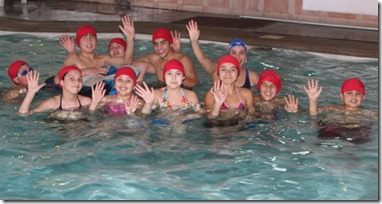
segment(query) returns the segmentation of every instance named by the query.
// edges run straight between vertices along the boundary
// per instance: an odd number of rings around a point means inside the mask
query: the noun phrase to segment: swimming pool
[[[264,49],[249,53],[247,68],[259,62],[262,68],[253,68],[259,74],[265,68],[277,69],[284,81],[280,96],[293,92],[300,100],[300,114],[281,114],[279,120],[271,123],[256,123],[244,128],[204,128],[202,119],[191,121],[182,127],[180,131],[169,131],[165,125],[148,120],[120,117],[105,117],[99,114],[89,116],[90,120],[64,124],[45,120],[47,113],[24,117],[17,116],[18,104],[0,103],[0,199],[5,200],[184,200],[379,200],[378,137],[378,121],[372,121],[372,141],[361,144],[355,144],[340,140],[318,140],[316,130],[312,126],[313,120],[307,116],[308,100],[303,88],[309,78],[317,78],[324,87],[319,106],[340,103],[339,92],[342,81],[349,77],[358,76],[365,82],[367,97],[362,106],[378,112],[378,60],[353,58],[340,60],[315,54],[279,49]],[[36,69],[40,71],[42,80],[54,75],[66,56],[65,50],[59,46],[57,34],[24,34],[4,33],[0,37],[0,64],[3,70],[0,74],[0,91],[12,85],[5,70],[11,61],[18,59],[26,60]],[[195,90],[201,100],[211,84],[209,75],[196,63],[195,67],[201,83]],[[226,46],[216,43],[206,43],[201,45],[210,58],[217,59],[226,52]],[[139,56],[152,52],[151,41],[137,39],[135,54]],[[100,35],[97,53],[106,53],[108,39]],[[196,62],[189,43],[183,42],[181,50],[189,55]],[[36,96],[35,102],[50,95],[42,93]]]

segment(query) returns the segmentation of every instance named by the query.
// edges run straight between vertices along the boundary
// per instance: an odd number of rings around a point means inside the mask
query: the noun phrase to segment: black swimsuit
[[[58,109],[60,111],[62,111],[63,110],[62,105],[62,93],[60,96],[60,105]],[[82,105],[77,95],[78,103],[79,101],[79,106],[78,110],[81,110],[82,106]]]

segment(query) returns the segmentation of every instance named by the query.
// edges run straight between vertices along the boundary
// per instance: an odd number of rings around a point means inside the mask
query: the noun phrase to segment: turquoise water
[[[339,92],[342,81],[349,77],[359,76],[365,83],[367,96],[362,107],[378,112],[378,60],[369,60],[328,58],[307,53],[280,49],[266,49],[250,52],[247,66],[259,73],[265,68],[276,68],[284,80],[281,96],[292,93],[300,98],[300,114],[287,114],[282,111],[278,120],[272,123],[253,123],[246,127],[204,128],[202,119],[194,120],[170,130],[168,126],[153,122],[154,118],[144,119],[121,117],[107,117],[101,114],[89,115],[89,120],[72,123],[60,123],[46,120],[46,112],[24,117],[16,116],[18,104],[0,103],[0,200],[203,200],[379,200],[378,184],[379,178],[378,159],[378,121],[372,121],[372,141],[361,144],[355,144],[340,140],[318,140],[313,120],[306,114],[308,101],[303,88],[309,78],[317,78],[324,87],[319,106],[341,103]],[[45,79],[55,74],[66,55],[55,34],[39,37],[23,34],[0,35],[0,64],[3,70],[0,74],[0,91],[11,86],[6,70],[10,62],[17,59],[24,59],[41,72],[41,78]],[[195,67],[201,83],[195,90],[201,100],[211,85],[210,78],[196,62]],[[226,52],[226,46],[218,44],[203,44],[202,47],[210,58],[217,59]],[[136,40],[136,55],[140,56],[152,52],[152,43],[146,40]],[[106,53],[107,38],[99,40],[98,53]],[[189,54],[195,62],[189,43],[183,42],[181,51]],[[34,102],[50,97],[50,93],[40,93]],[[148,80],[155,80],[151,75]]]

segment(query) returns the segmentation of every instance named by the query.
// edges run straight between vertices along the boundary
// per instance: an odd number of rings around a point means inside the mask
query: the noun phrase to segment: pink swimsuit
[[[236,86],[236,91],[239,97],[240,102],[237,106],[236,108],[240,110],[244,110],[245,108],[245,107],[244,103],[243,103],[237,88]],[[221,107],[221,110],[225,110],[230,108],[229,105],[228,105],[225,103],[223,103]]]

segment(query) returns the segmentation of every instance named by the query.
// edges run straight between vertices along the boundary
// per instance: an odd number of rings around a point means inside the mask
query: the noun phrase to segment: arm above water
[[[28,91],[18,111],[18,113],[22,114],[26,114],[32,112],[39,112],[45,110],[49,107],[47,103],[42,103],[36,108],[32,111],[29,111],[30,105],[36,93],[44,86],[45,86],[45,83],[38,85],[39,75],[40,74],[36,71],[32,71],[27,74],[28,86]]]
[[[304,89],[307,94],[308,94],[309,102],[309,114],[312,116],[314,116],[318,114],[319,112],[317,102],[318,98],[322,91],[322,85],[320,88],[318,85],[318,80],[310,79],[312,80],[308,80],[308,84],[306,88],[304,85]]]

